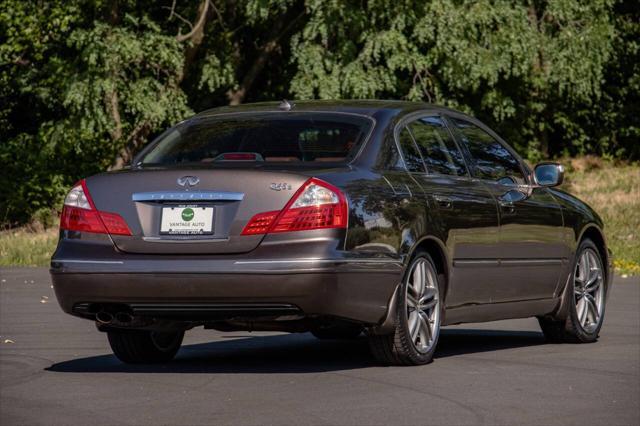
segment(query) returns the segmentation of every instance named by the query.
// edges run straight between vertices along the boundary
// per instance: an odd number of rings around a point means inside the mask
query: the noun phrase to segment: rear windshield
[[[315,162],[340,163],[348,162],[356,155],[371,130],[372,120],[362,116],[337,113],[297,113],[287,112],[281,113],[223,116],[195,119],[185,122],[168,131],[141,160],[142,165],[195,163],[240,162],[263,162],[286,163]]]

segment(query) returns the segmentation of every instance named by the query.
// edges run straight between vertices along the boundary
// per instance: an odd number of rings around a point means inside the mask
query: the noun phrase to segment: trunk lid
[[[86,180],[88,189],[98,210],[120,214],[124,218],[132,232],[132,236],[111,236],[116,246],[122,252],[154,254],[214,254],[239,253],[251,251],[259,245],[264,235],[240,235],[246,224],[255,214],[283,209],[292,196],[310,178],[307,174],[283,171],[240,169],[174,169],[128,170],[98,175]],[[194,235],[179,235],[170,227],[187,225],[181,217],[193,224],[198,223],[206,233]]]

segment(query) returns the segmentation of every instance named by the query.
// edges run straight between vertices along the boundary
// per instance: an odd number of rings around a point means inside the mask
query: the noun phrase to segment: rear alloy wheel
[[[113,330],[108,332],[108,338],[111,348],[118,359],[125,363],[139,364],[167,362],[172,360],[180,348],[184,335],[184,331],[157,331],[135,330]]]
[[[397,300],[395,324],[393,333],[386,335],[370,335],[370,345],[374,355],[381,363],[397,365],[421,365],[431,362],[438,342],[442,314],[441,283],[442,279],[438,274],[434,262],[428,253],[419,253],[411,262],[399,292]]]
[[[601,257],[596,247],[592,241],[587,239],[582,242],[577,253],[577,260],[570,284],[564,296],[571,298],[568,302],[568,314],[566,320],[557,320],[541,317],[539,322],[544,334],[552,342],[566,342],[587,343],[596,341],[603,321],[605,306],[606,286],[605,273]]]

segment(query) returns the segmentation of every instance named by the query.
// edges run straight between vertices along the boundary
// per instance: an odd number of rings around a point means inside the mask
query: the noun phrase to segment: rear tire
[[[369,335],[369,341],[371,350],[375,358],[380,362],[386,365],[423,365],[431,362],[439,339],[440,323],[442,317],[444,304],[441,296],[444,285],[444,277],[438,274],[437,269],[430,255],[425,252],[418,252],[411,262],[399,290],[396,303],[396,314],[393,333],[382,335]]]
[[[124,363],[137,364],[158,363],[171,361],[175,356],[181,346],[184,335],[184,331],[169,331],[161,332],[141,330],[113,330],[107,332],[110,345],[116,357]]]
[[[319,327],[310,331],[317,338],[323,340],[348,340],[355,339],[360,336],[363,330],[361,326],[354,324],[340,324],[323,327]]]
[[[539,324],[548,341],[556,343],[591,343],[597,340],[604,319],[606,294],[607,290],[606,273],[603,266],[604,264],[597,248],[591,240],[584,239],[576,252],[576,261],[564,297],[569,299],[564,301],[568,309],[566,319],[559,320],[547,317],[538,317]]]

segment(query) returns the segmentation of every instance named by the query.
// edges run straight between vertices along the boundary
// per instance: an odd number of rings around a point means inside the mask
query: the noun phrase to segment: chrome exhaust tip
[[[104,311],[103,311],[96,313],[96,321],[102,324],[108,324],[112,322],[114,318],[112,314]]]

